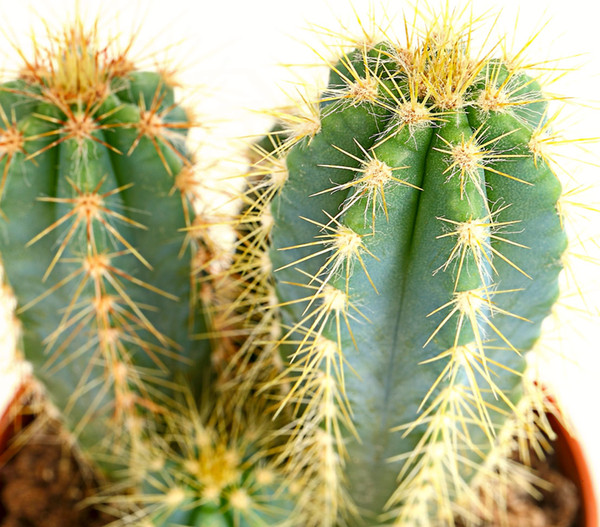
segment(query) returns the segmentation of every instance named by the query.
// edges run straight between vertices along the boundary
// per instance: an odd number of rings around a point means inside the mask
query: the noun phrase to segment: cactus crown
[[[31,82],[43,86],[57,99],[67,103],[72,102],[95,103],[111,90],[110,83],[112,79],[126,76],[130,72],[134,70],[134,65],[127,59],[127,50],[116,52],[101,46],[97,32],[97,26],[89,30],[77,16],[75,21],[64,28],[62,34],[52,35],[52,41],[46,46],[39,45],[35,47],[33,57],[25,60],[20,76]]]

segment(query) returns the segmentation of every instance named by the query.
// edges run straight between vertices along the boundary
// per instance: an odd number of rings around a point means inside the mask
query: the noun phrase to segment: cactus
[[[534,348],[559,294],[558,279],[567,242],[559,206],[561,188],[546,151],[552,118],[539,80],[527,74],[522,51],[497,58],[472,50],[474,22],[463,24],[446,12],[421,33],[406,20],[407,43],[365,38],[329,64],[329,84],[303,115],[274,112],[279,121],[270,134],[254,145],[254,163],[237,222],[194,213],[202,192],[185,136],[195,123],[177,101],[165,74],[137,70],[125,51],[113,53],[77,21],[45,49],[39,43],[18,78],[0,86],[1,133],[0,248],[6,279],[15,294],[25,356],[82,453],[112,481],[94,500],[117,517],[114,525],[230,527],[380,525],[421,526],[479,524],[490,516],[488,498],[502,508],[508,481],[530,486],[535,477],[509,458],[516,446],[526,456],[530,446],[541,455],[552,432],[543,415],[548,401],[528,376],[526,354]],[[236,250],[222,255],[208,232],[218,222],[235,223]]]
[[[111,491],[93,501],[111,505],[114,510],[119,510],[120,525],[139,524],[150,527],[190,526],[224,527],[265,527],[273,525],[289,525],[288,520],[293,513],[294,503],[290,496],[290,491],[282,488],[281,470],[269,453],[272,443],[272,427],[270,421],[260,414],[266,410],[258,404],[248,407],[243,418],[231,419],[223,397],[218,398],[214,408],[205,403],[200,408],[189,394],[181,410],[170,415],[166,431],[160,435],[154,435],[144,451],[132,465],[130,488],[136,489],[135,495]]]
[[[245,333],[223,307],[237,294],[237,282],[219,274],[222,243],[209,233],[217,219],[195,213],[210,201],[187,141],[188,132],[198,125],[177,100],[168,72],[139,70],[129,55],[131,41],[120,51],[100,38],[98,20],[88,28],[78,14],[62,33],[48,32],[48,47],[36,39],[33,58],[25,60],[19,78],[0,84],[1,149],[0,238],[2,296],[11,334],[3,335],[12,348],[20,332],[22,350],[54,416],[58,416],[78,457],[91,463],[106,484],[90,502],[106,508],[117,524],[247,526],[271,525],[287,519],[292,503],[279,490],[279,476],[273,460],[263,454],[273,446],[271,414],[256,402],[241,410],[224,388],[228,359],[238,352]]]
[[[526,375],[526,353],[532,350],[559,294],[558,279],[567,242],[558,207],[562,187],[549,162],[544,140],[550,133],[549,100],[537,79],[527,74],[522,52],[497,58],[472,50],[474,22],[463,24],[446,12],[422,32],[407,30],[407,43],[365,39],[330,63],[328,86],[303,113],[276,113],[279,120],[271,135],[255,145],[256,166],[243,218],[249,232],[238,268],[260,277],[248,292],[281,325],[271,336],[264,334],[256,348],[270,344],[264,355],[284,364],[276,378],[264,382],[264,390],[276,390],[279,400],[277,412],[292,419],[282,456],[291,480],[306,488],[298,497],[299,525],[452,525],[459,520],[476,523],[490,514],[476,488],[496,488],[499,503],[508,479],[518,480],[506,457],[517,437],[541,450],[540,428],[550,433],[538,410],[543,407],[543,396]]]
[[[206,331],[202,308],[197,304],[193,287],[192,262],[198,242],[188,232],[194,221],[194,162],[185,144],[186,134],[196,123],[174,99],[174,89],[159,71],[137,71],[125,51],[112,50],[100,41],[95,27],[88,31],[79,19],[57,35],[51,33],[47,49],[37,42],[33,58],[25,60],[19,78],[0,85],[0,111],[2,131],[0,249],[6,275],[18,302],[17,311],[22,324],[24,355],[83,451],[96,457],[138,425],[144,412],[158,413],[174,395],[177,375],[198,382],[209,369],[209,346],[193,337]]]

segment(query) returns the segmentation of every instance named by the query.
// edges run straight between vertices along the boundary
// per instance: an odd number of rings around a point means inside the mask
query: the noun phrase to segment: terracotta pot
[[[582,448],[578,441],[568,432],[554,415],[548,414],[548,419],[557,436],[554,446],[557,461],[560,471],[575,483],[579,491],[582,504],[575,526],[580,527],[599,527],[598,506],[592,477]],[[23,415],[14,411],[14,407],[8,406],[0,417],[0,458],[1,460],[7,444],[12,436],[32,419],[32,415]],[[22,386],[13,399],[16,406],[25,393],[26,387]]]
[[[28,385],[24,382],[16,392],[12,400],[3,411],[0,417],[0,463],[5,461],[5,454],[8,443],[12,437],[32,421],[33,415],[29,413],[24,413],[19,410],[23,410],[23,404],[28,395]]]
[[[582,448],[578,441],[564,428],[556,416],[549,414],[548,419],[557,436],[554,446],[557,462],[562,473],[574,482],[579,491],[582,505],[575,526],[580,527],[599,527],[598,506],[592,476]]]

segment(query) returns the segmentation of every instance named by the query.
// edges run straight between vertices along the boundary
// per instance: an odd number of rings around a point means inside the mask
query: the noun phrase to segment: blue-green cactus
[[[266,384],[281,389],[279,411],[291,413],[294,422],[284,456],[292,474],[311,489],[298,499],[307,525],[449,525],[478,504],[470,485],[499,447],[497,437],[507,423],[531,431],[533,426],[518,407],[523,396],[524,353],[532,349],[559,293],[558,282],[566,240],[557,206],[562,187],[540,150],[548,104],[538,82],[508,60],[471,58],[472,26],[458,31],[442,22],[405,46],[391,41],[363,45],[343,55],[331,68],[328,87],[307,116],[284,119],[270,139],[259,144],[258,173],[265,175],[256,186],[262,244],[270,259],[270,267],[262,264],[265,295],[276,295],[269,308],[280,316],[281,334],[274,341],[285,366],[277,381]],[[259,243],[246,251],[260,253]]]

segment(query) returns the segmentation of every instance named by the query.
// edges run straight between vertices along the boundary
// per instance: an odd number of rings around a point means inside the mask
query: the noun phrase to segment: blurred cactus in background
[[[132,40],[119,47],[116,38],[101,38],[100,18],[88,27],[78,13],[61,32],[48,28],[47,40],[35,39],[32,58],[24,58],[18,77],[0,85],[0,111],[2,130],[0,247],[9,329],[21,338],[19,344],[46,399],[47,411],[63,423],[67,438],[80,457],[96,465],[107,486],[96,500],[124,525],[145,521],[155,525],[227,525],[244,519],[266,525],[288,513],[257,510],[263,501],[275,506],[276,475],[268,458],[256,454],[266,445],[261,433],[273,426],[270,415],[254,403],[242,412],[240,404],[229,404],[224,381],[228,358],[237,352],[247,330],[225,313],[239,286],[220,271],[232,257],[209,231],[223,219],[210,215],[212,194],[202,186],[197,163],[186,137],[199,123],[176,99],[171,65],[151,71],[140,70],[131,56]],[[15,303],[18,319],[11,320]]]
[[[133,426],[142,411],[160,411],[161,399],[171,397],[176,374],[198,377],[206,370],[210,359],[207,345],[191,339],[203,324],[203,311],[195,302],[190,286],[192,258],[197,244],[185,229],[193,224],[193,161],[185,146],[186,131],[195,125],[183,108],[174,102],[173,89],[159,72],[137,71],[124,50],[116,52],[98,40],[95,29],[87,30],[78,19],[59,34],[51,34],[46,48],[39,43],[32,58],[25,60],[19,78],[4,82],[0,89],[2,136],[1,253],[6,275],[18,301],[18,314],[22,324],[24,354],[43,383],[53,404],[63,412],[64,419],[84,449],[104,448]]]

